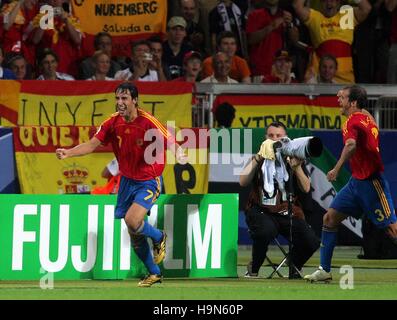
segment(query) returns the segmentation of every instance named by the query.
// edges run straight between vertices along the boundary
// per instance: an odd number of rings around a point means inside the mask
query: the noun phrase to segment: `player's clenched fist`
[[[327,173],[327,177],[328,181],[332,182],[335,181],[336,181],[338,174],[338,172],[335,168],[331,170]]]
[[[67,149],[59,148],[57,149],[56,150],[56,155],[58,159],[64,159],[68,157],[67,153]]]

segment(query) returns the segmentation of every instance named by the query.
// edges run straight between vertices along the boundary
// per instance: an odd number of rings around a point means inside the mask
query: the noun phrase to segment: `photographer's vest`
[[[262,208],[264,212],[281,215],[288,215],[288,203],[287,199],[288,185],[288,180],[285,184],[286,190],[283,192],[280,191],[277,183],[275,180],[275,190],[273,195],[268,195],[264,192],[263,187],[263,174],[261,168],[263,163],[263,159],[258,165],[253,180],[253,185],[248,198],[248,201],[246,210],[248,210],[254,206],[258,206]],[[304,213],[301,207],[302,206],[299,200],[298,196],[294,195],[292,210],[293,212],[293,216],[304,219]],[[295,177],[293,182],[294,186],[294,190],[297,191],[298,186]]]

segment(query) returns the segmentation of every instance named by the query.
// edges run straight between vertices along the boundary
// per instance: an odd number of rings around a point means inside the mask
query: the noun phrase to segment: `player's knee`
[[[323,228],[327,228],[332,229],[337,228],[338,225],[337,220],[332,213],[328,212],[323,216]]]
[[[131,216],[127,217],[126,215],[125,219],[124,219],[126,224],[129,229],[134,231],[134,232],[139,229],[142,223],[143,222]]]

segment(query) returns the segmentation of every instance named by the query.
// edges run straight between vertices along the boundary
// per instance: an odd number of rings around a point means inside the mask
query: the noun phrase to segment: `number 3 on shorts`
[[[382,222],[385,218],[384,214],[383,214],[382,210],[378,209],[377,210],[376,208],[375,213],[377,216],[377,221]]]

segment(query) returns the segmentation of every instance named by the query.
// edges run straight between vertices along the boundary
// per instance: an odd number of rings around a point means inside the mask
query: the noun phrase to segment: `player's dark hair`
[[[117,87],[115,90],[115,95],[118,92],[128,91],[133,99],[137,99],[138,97],[138,91],[135,85],[130,82],[126,81],[127,82],[123,82],[119,85]]]
[[[355,101],[357,102],[357,106],[359,109],[366,108],[368,102],[366,90],[364,88],[357,85],[352,85],[354,86],[345,87],[344,90],[349,90],[349,102],[353,102]]]
[[[273,121],[275,122],[270,123],[266,128],[265,132],[267,133],[267,132],[269,128],[269,127],[273,127],[280,128],[280,127],[284,129],[285,131],[286,132],[287,132],[287,128],[286,127],[282,122],[278,121]]]

